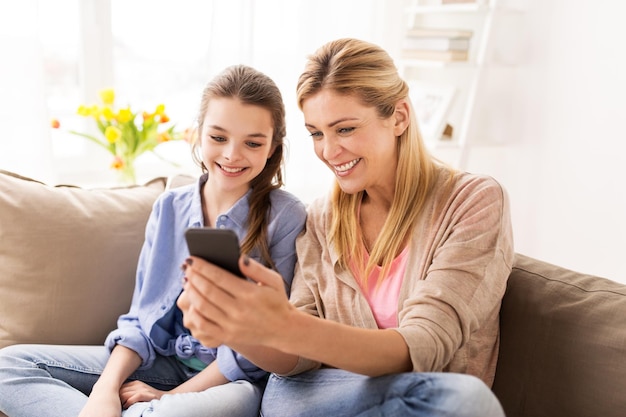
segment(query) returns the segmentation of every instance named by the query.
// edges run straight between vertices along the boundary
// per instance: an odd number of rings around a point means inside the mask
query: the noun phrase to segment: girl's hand
[[[167,392],[158,390],[140,381],[132,381],[124,384],[121,388],[119,394],[123,408],[126,409],[138,402],[148,402],[159,398]]]
[[[191,257],[192,263],[184,270],[188,281],[184,286],[184,291],[179,298],[178,305],[184,313],[184,324],[204,346],[215,347],[224,344],[231,346],[260,345],[272,346],[272,337],[286,328],[285,323],[290,313],[295,310],[288,300],[285,291],[283,281],[279,274],[246,257],[242,257],[239,262],[240,270],[254,282],[243,280],[216,266],[196,257]]]
[[[106,390],[97,390],[97,384],[88,399],[86,404],[79,415],[79,417],[121,417],[122,408],[120,398],[118,392]]]

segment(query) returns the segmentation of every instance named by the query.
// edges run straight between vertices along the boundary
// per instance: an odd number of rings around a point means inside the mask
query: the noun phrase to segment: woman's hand
[[[265,370],[278,373],[289,373],[297,364],[300,356],[314,361],[365,375],[376,376],[397,372],[406,372],[412,369],[408,348],[401,334],[393,329],[373,329],[359,328],[320,318],[297,310],[288,300],[280,276],[275,272],[252,260],[239,262],[241,271],[254,282],[243,280],[199,258],[192,258],[192,265],[186,268],[187,284],[177,303],[184,313],[184,324],[200,342],[208,346],[228,345]]]
[[[138,402],[148,402],[156,399],[160,399],[162,395],[166,394],[166,391],[160,391],[140,381],[130,381],[132,382],[125,383],[120,390],[119,395],[123,408],[126,409]]]
[[[191,257],[191,263],[185,270],[187,281],[177,303],[184,315],[184,324],[201,343],[210,347],[216,347],[222,344],[243,346],[248,345],[272,345],[272,335],[278,333],[291,312],[295,310],[289,302],[286,295],[283,281],[279,274],[246,257],[242,257],[239,262],[241,271],[254,282],[243,280],[216,266],[196,257]]]

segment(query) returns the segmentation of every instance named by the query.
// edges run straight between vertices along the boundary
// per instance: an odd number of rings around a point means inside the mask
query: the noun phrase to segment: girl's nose
[[[231,161],[235,161],[240,158],[240,154],[238,146],[234,141],[231,141],[230,143],[223,148],[223,155],[225,159]]]

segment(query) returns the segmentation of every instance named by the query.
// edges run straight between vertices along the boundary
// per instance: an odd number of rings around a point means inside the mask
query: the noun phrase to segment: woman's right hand
[[[285,329],[284,321],[296,310],[288,301],[283,281],[279,274],[253,260],[244,258],[240,259],[240,270],[254,282],[243,280],[218,267],[199,258],[193,257],[192,262],[185,271],[188,280],[178,301],[178,305],[184,313],[184,324],[204,346],[215,347],[224,344],[231,346],[274,345],[272,337]]]

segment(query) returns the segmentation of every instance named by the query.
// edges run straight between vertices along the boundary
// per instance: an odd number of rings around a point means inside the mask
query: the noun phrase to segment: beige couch
[[[189,182],[190,178],[156,179],[144,186],[113,189],[84,189],[63,186],[54,187],[0,171],[0,347],[18,343],[49,343],[100,344],[115,324],[117,316],[127,310],[134,285],[135,264],[143,239],[143,230],[154,199],[166,188]],[[494,388],[509,417],[626,417],[626,286],[609,280],[577,273],[518,254],[503,303],[501,348]]]

